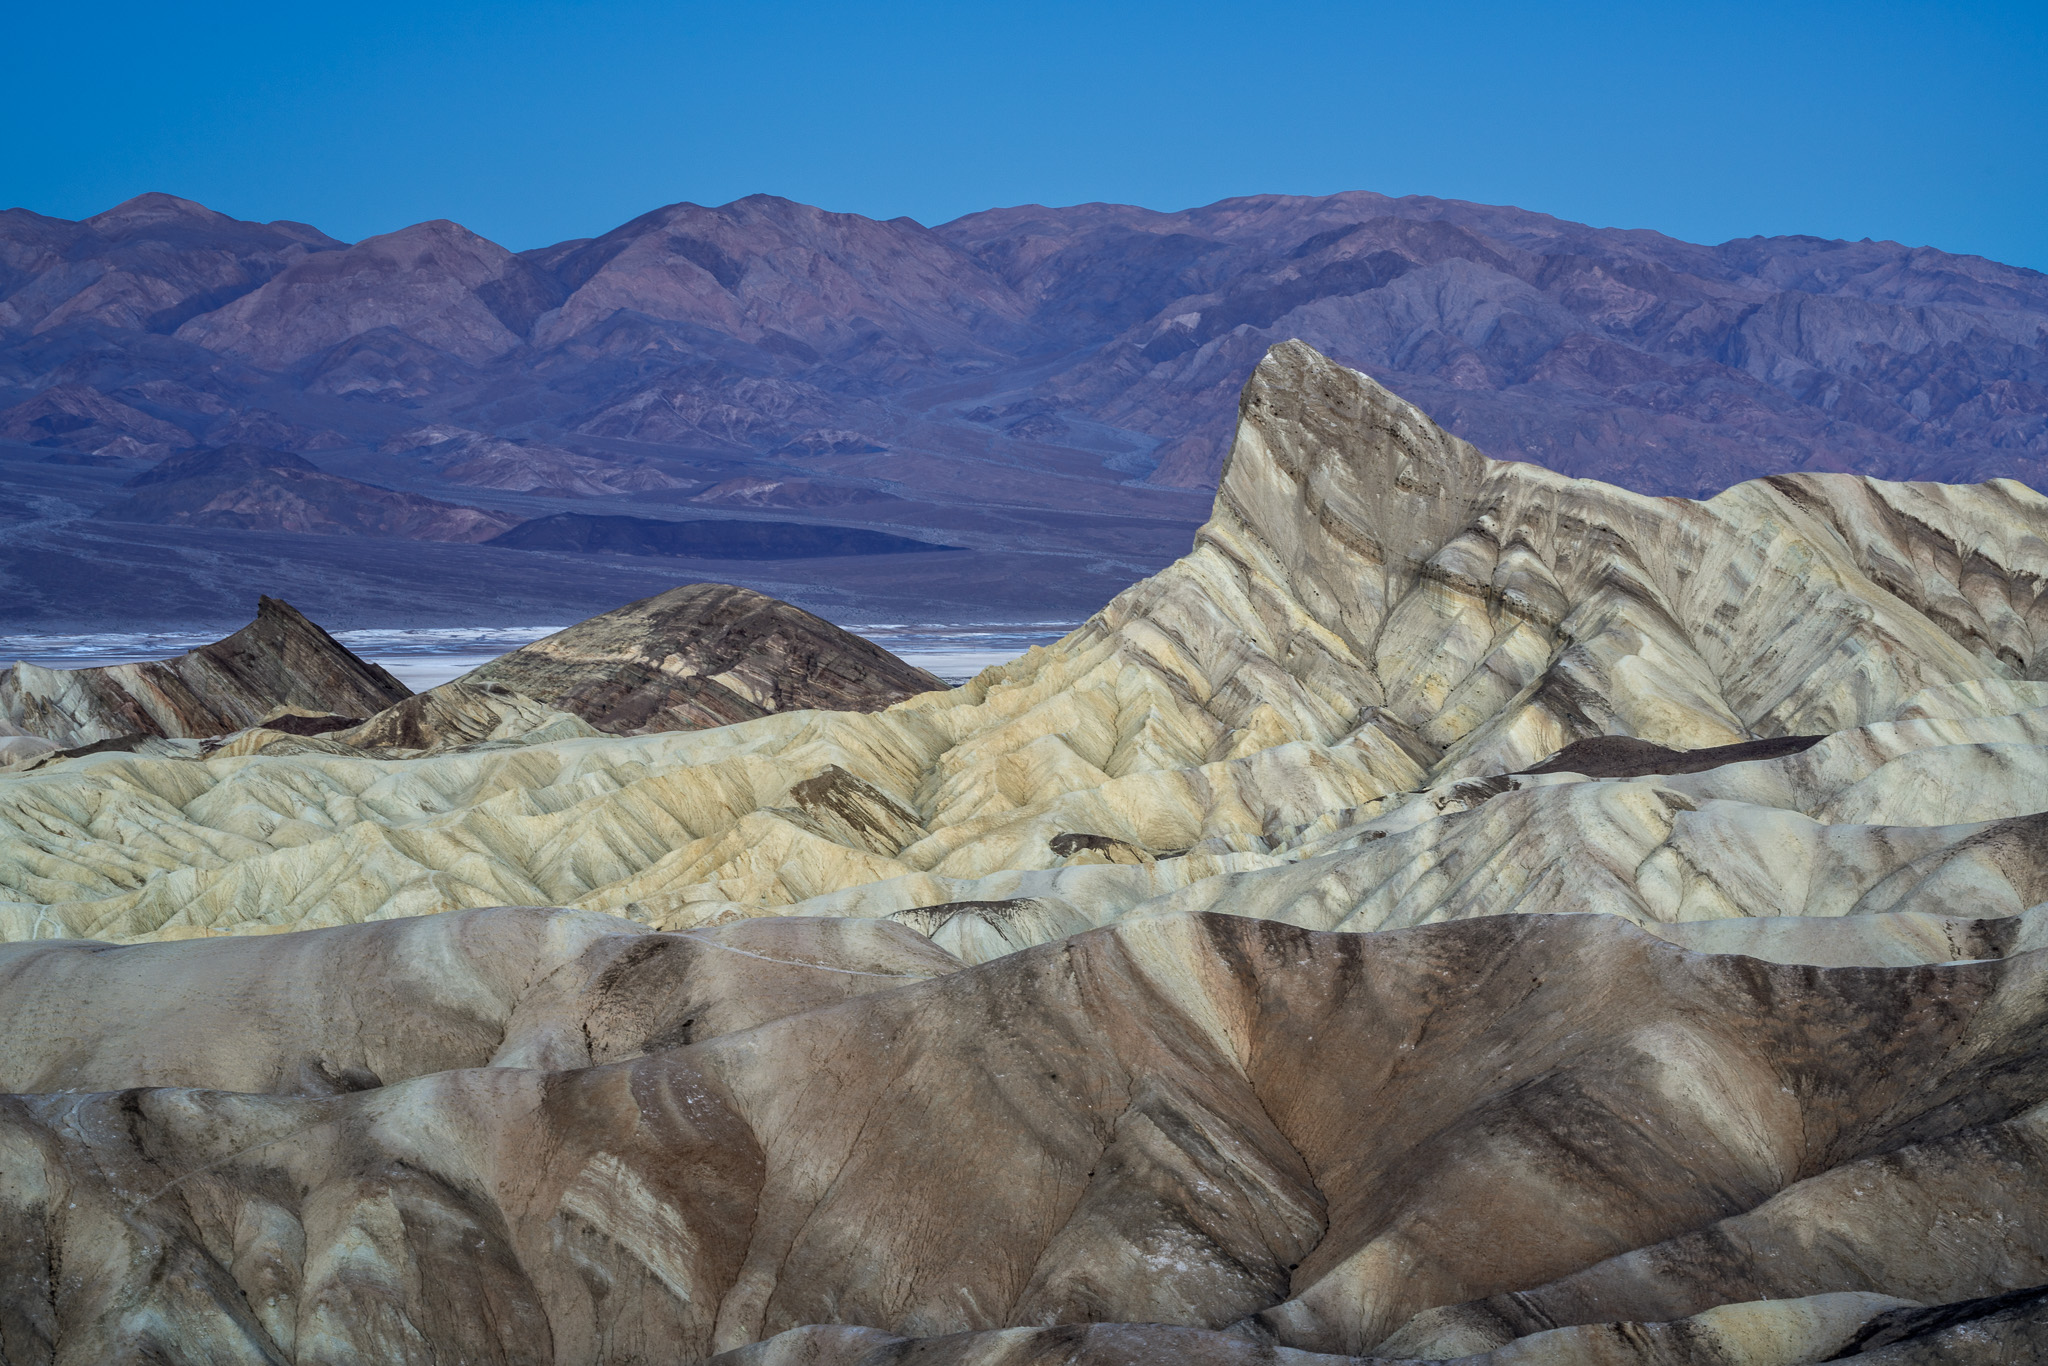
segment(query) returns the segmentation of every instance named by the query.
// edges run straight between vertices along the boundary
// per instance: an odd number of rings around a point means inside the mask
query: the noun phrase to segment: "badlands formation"
[[[464,682],[496,684],[578,715],[609,734],[631,734],[712,727],[794,709],[873,710],[943,686],[938,679],[865,640],[805,611],[748,589],[720,584],[687,585],[613,611],[504,655],[467,675]]]
[[[15,762],[67,746],[117,744],[126,750],[147,739],[216,736],[258,725],[281,710],[344,714],[360,721],[410,696],[410,690],[379,666],[359,659],[288,604],[263,596],[254,622],[236,633],[171,660],[61,671],[22,663],[0,670],[0,763]]]
[[[774,709],[731,725],[603,733],[565,646],[319,734],[278,727],[29,761],[0,776],[0,1349],[11,1362],[718,1362],[738,1366],[1465,1361],[1685,1366],[2028,1362],[2048,1345],[2048,501],[2009,481],[1961,488],[1804,473],[1739,485],[1705,502],[1651,498],[1483,456],[1371,381],[1294,342],[1274,348],[1246,387],[1232,459],[1194,550],[1050,649],[875,712]]]

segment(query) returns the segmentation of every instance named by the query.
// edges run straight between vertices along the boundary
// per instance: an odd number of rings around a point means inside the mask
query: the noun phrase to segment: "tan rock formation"
[[[2048,1337],[2048,756],[2048,502],[2014,484],[1951,488],[1808,475],[1741,486],[1704,503],[1651,499],[1483,457],[1365,378],[1287,345],[1248,386],[1234,457],[1194,550],[1050,649],[869,713],[835,656],[780,615],[708,585],[636,604],[345,729],[283,714],[216,745],[163,739],[0,775],[0,1058],[0,1314],[6,1360],[727,1362],[732,1366],[1416,1360],[1714,1366],[2026,1360]]]
[[[2007,1293],[2048,1281],[2048,1204],[2041,1197],[2045,959],[1829,973],[1677,950],[1611,917],[1506,916],[1376,936],[1325,934],[1242,918],[1187,916],[1122,925],[962,971],[903,931],[823,934],[814,921],[759,921],[709,937],[625,934],[592,917],[503,910],[272,938],[137,947],[21,946],[9,954],[7,1001],[42,1095],[0,1100],[0,1185],[10,1285],[52,1290],[0,1297],[8,1359],[327,1360],[692,1360],[822,1322],[917,1338],[1098,1321],[1226,1332],[1234,1342],[1139,1326],[1104,1333],[1137,1361],[1272,1342],[1308,1351],[1465,1353],[1578,1323],[1693,1321],[1667,1331],[1530,1341],[1504,1360],[1796,1362],[1843,1347],[1905,1306]],[[170,979],[189,994],[138,1019],[106,1007],[63,1022],[46,1002],[134,1000],[132,983]],[[171,1079],[243,1087],[58,1094],[70,1086]],[[795,1355],[785,1339],[737,1360],[866,1360]],[[931,1360],[996,1360],[954,1340]]]
[[[1078,633],[953,691],[925,693],[872,716],[783,711],[790,704],[872,705],[807,662],[813,639],[708,588],[665,595],[537,644],[475,674],[616,730],[776,713],[717,730],[389,762],[307,742],[252,756],[239,743],[208,759],[72,759],[0,789],[0,828],[37,832],[51,819],[40,782],[92,793],[100,829],[147,827],[151,837],[111,842],[78,816],[10,843],[0,863],[4,931],[124,937],[255,924],[284,926],[505,903],[565,903],[676,927],[771,911],[888,916],[976,901],[1009,909],[948,915],[940,941],[975,959],[1136,912],[1148,904],[1273,912],[1322,887],[1302,922],[1361,929],[1530,906],[1616,910],[1642,923],[1915,908],[1892,895],[1811,898],[1805,863],[1769,854],[1785,838],[1835,866],[1894,871],[1893,853],[1968,840],[1971,834],[1896,834],[2028,815],[2043,808],[2035,640],[2048,504],[2015,484],[1951,489],[1812,476],[1738,488],[1704,504],[1655,499],[1485,459],[1367,380],[1295,346],[1277,349],[1248,390],[1237,455],[1191,555],[1122,595]],[[1613,733],[1676,750],[1834,732],[1809,752],[1692,775],[1579,783],[1559,772],[1519,777],[1571,742]],[[836,768],[891,808],[887,835],[822,823],[791,793]],[[2007,911],[2034,904],[2024,876],[1990,889]],[[1985,918],[1960,892],[1932,909],[1937,918]],[[1907,948],[1864,945],[1879,956],[1927,949],[1924,931],[1898,921]],[[774,671],[789,664],[815,691],[775,695]],[[1389,879],[1410,864],[1415,882],[1396,907]],[[1451,865],[1494,870],[1478,881],[1425,871]],[[178,880],[111,870],[184,867]]]
[[[758,919],[684,935],[650,935],[633,922],[591,913],[504,907],[302,933],[115,947],[81,940],[0,945],[0,1092],[21,1093],[173,1086],[318,1096],[385,1085],[438,1071],[492,1065],[564,1070],[747,1029],[771,1019],[953,971],[962,965],[912,931],[882,920]]]

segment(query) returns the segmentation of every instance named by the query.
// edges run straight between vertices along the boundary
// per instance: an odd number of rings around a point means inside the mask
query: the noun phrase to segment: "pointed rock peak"
[[[321,627],[282,600],[261,595],[255,620],[230,636],[192,652],[186,659],[204,659],[252,696],[274,699],[274,704],[316,706],[332,714],[369,716],[412,695],[411,690],[380,666],[357,657]]]
[[[333,645],[337,649],[344,649],[324,630],[287,602],[260,594],[256,619],[247,629],[264,633],[281,640],[285,635],[300,635]]]
[[[1344,524],[1393,530],[1418,517],[1417,528],[1462,515],[1462,508],[1503,465],[1443,430],[1423,412],[1366,375],[1337,364],[1302,341],[1292,340],[1272,346],[1248,382],[1241,397],[1239,428],[1218,489],[1216,516],[1230,509],[1269,536],[1278,530],[1274,522],[1334,524],[1324,509],[1331,503],[1341,509]]]
[[[379,666],[359,658],[287,603],[263,596],[254,622],[222,639],[162,662],[41,672],[42,684],[17,678],[0,687],[0,722],[68,747],[115,742],[126,748],[145,736],[197,738],[225,734],[256,725],[282,708],[316,715],[367,718],[411,696],[410,690]],[[62,705],[54,705],[41,694],[53,685],[62,693]]]

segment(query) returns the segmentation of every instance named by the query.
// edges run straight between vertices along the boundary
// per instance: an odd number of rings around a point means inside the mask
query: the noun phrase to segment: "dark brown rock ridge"
[[[221,735],[253,726],[281,708],[364,718],[410,696],[410,690],[380,667],[357,657],[287,603],[261,596],[256,619],[241,631],[170,660],[61,671],[20,662],[0,673],[0,718],[16,731],[73,747],[128,736],[201,737]]]
[[[1598,778],[1705,772],[1729,764],[1781,758],[1806,751],[1825,737],[1818,735],[1791,735],[1696,749],[1675,749],[1630,736],[1610,735],[1575,741],[1539,765],[1521,771],[1523,775],[1532,776],[1553,773],[1576,773]]]
[[[751,590],[722,584],[692,584],[611,611],[496,659],[460,680],[509,687],[615,734],[698,729],[794,709],[873,711],[944,684],[872,643],[807,612]]]
[[[0,951],[0,1076],[29,1092],[0,1100],[0,1338],[11,1362],[694,1361],[727,1351],[730,1365],[1067,1362],[1457,1360],[1652,1366],[1782,1366],[1894,1351],[1972,1327],[2022,1350],[2041,1341],[2033,1288],[2048,1280],[2044,955],[1933,967],[1826,971],[1682,951],[1610,916],[1509,916],[1364,936],[1210,914],[1136,921],[965,968],[898,925],[772,919],[672,936],[581,913],[499,909],[253,939],[139,946],[16,943]]]

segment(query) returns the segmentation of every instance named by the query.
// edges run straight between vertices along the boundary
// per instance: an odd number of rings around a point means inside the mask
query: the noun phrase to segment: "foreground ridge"
[[[1366,377],[1293,343],[1273,349],[1250,383],[1213,514],[1190,552],[1049,649],[874,712],[805,710],[782,670],[811,637],[732,589],[679,590],[714,627],[683,642],[667,594],[564,633],[551,646],[325,734],[251,728],[213,746],[46,758],[0,784],[0,1205],[5,1359],[723,1361],[735,1366],[1452,1360],[1724,1366],[2024,1360],[2048,1339],[2048,682],[2042,682],[2048,502],[2015,483],[1953,488],[1806,474],[1738,486],[1704,503],[1652,498],[1482,456]],[[635,660],[641,699],[601,734],[605,669]],[[699,676],[768,714],[701,726]]]
[[[63,1092],[0,1101],[9,1227],[42,1232],[10,1255],[9,1359],[321,1360],[404,1360],[408,1350],[513,1361],[688,1360],[792,1331],[736,1361],[869,1361],[880,1339],[1107,1320],[1228,1332],[1225,1339],[1137,1326],[1109,1336],[1141,1360],[1252,1360],[1256,1343],[1405,1358],[1467,1357],[1537,1331],[1550,1345],[1520,1360],[1804,1362],[1869,1336],[1898,1311],[2048,1282],[2043,955],[1963,966],[1824,972],[1680,950],[1611,917],[1504,916],[1364,937],[1215,915],[1148,918],[967,967],[887,921],[768,918],[681,936],[571,912],[501,908],[290,935],[153,946],[15,945],[3,957],[11,1087]],[[1692,1354],[1657,1355],[1655,1331],[1589,1359],[1582,1325],[1680,1320],[1665,1335]],[[143,981],[173,983],[171,1000],[60,1019],[61,1001],[133,1002]],[[1010,1360],[970,1341],[934,1346],[935,1361]]]

